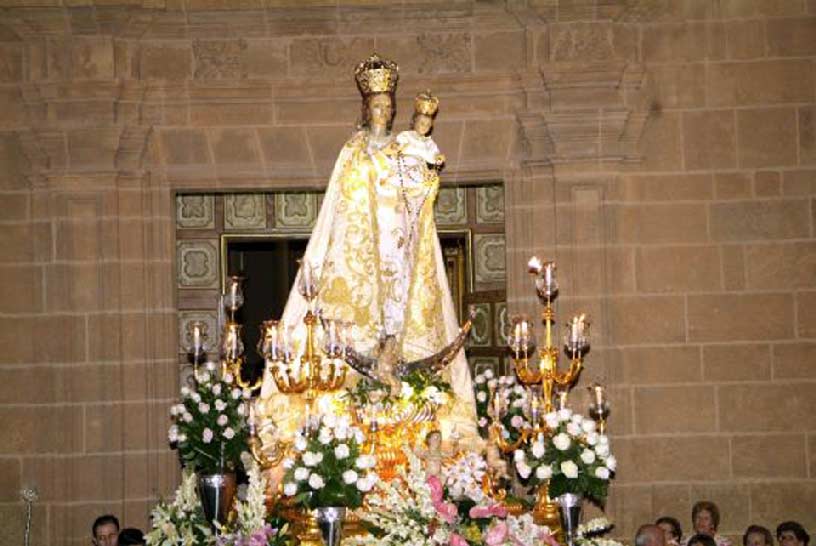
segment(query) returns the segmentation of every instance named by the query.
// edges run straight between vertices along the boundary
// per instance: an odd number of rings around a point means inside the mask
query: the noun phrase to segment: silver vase
[[[580,523],[583,499],[581,494],[566,493],[557,497],[562,527],[568,546],[575,546],[577,528]]]
[[[346,513],[346,507],[318,507],[316,510],[316,521],[321,534],[324,546],[338,546],[342,538],[342,528]]]
[[[236,492],[236,475],[233,473],[224,473],[220,474],[199,475],[198,485],[199,487],[199,495],[205,517],[213,526],[217,522],[223,525],[226,521],[233,504]]]

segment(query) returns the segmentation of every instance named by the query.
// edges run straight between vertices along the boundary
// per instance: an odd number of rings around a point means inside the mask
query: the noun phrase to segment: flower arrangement
[[[378,478],[373,470],[376,464],[375,456],[361,453],[365,437],[361,429],[352,425],[348,417],[328,413],[317,419],[311,419],[307,426],[296,434],[294,442],[295,457],[284,460],[284,466],[287,470],[284,476],[284,494],[309,509],[328,506],[341,506],[357,509],[362,503],[364,494],[371,490]]]
[[[580,494],[602,504],[607,496],[608,484],[616,468],[616,460],[610,451],[608,437],[597,432],[595,421],[573,413],[569,408],[545,414],[545,421],[549,430],[548,434],[540,434],[524,447],[514,452],[515,466],[522,479],[529,479],[531,484],[537,485],[549,479],[549,495],[554,498],[566,493]]]
[[[151,546],[195,546],[209,543],[212,539],[212,532],[204,516],[196,491],[197,477],[190,469],[185,469],[181,483],[174,495],[174,499],[171,503],[161,502],[154,508],[151,514],[152,527],[146,536],[146,545]]]
[[[195,389],[185,386],[181,388],[182,401],[171,407],[170,413],[174,424],[169,428],[168,439],[179,451],[185,465],[200,473],[211,474],[239,468],[242,454],[247,444],[247,437],[244,400],[250,395],[233,384],[234,378],[230,373],[220,374],[215,363],[209,362],[195,373]]]
[[[479,430],[481,436],[489,440],[491,419],[490,412],[490,404],[495,401],[491,399],[491,395],[498,396],[501,405],[504,410],[498,422],[502,438],[509,443],[515,443],[523,433],[531,426],[525,414],[525,409],[528,404],[528,397],[527,390],[517,383],[515,376],[501,376],[496,378],[492,370],[488,369],[474,377],[474,384]]]
[[[449,382],[445,381],[440,375],[420,370],[415,370],[401,378],[401,389],[397,396],[392,396],[388,385],[376,380],[368,378],[363,378],[352,388],[347,390],[345,396],[354,407],[368,406],[376,401],[384,406],[406,407],[410,405],[418,406],[428,403],[437,406],[442,406],[449,402],[452,389]]]
[[[477,464],[474,460],[463,463],[451,473],[450,468],[443,480],[435,476],[427,476],[418,457],[406,449],[408,465],[395,480],[389,482],[379,481],[367,498],[368,510],[360,516],[373,532],[373,537],[354,537],[343,542],[347,546],[443,546],[469,546],[485,544],[492,546],[517,546],[544,542],[556,546],[549,529],[535,524],[529,514],[521,517],[508,516],[506,509],[489,497],[481,495],[479,503],[460,491],[457,498],[452,493],[452,489],[470,490],[466,484],[479,482],[475,472],[484,471],[484,462]],[[463,475],[472,470],[475,474],[468,478]]]
[[[483,479],[487,471],[487,462],[476,453],[470,452],[459,457],[444,469],[445,485],[451,498],[457,501],[469,500],[475,503],[479,503],[487,499],[482,486]]]
[[[271,523],[267,513],[265,494],[267,483],[259,466],[253,460],[248,466],[249,483],[245,501],[236,501],[234,508],[236,516],[234,523],[228,529],[221,529],[222,533],[216,539],[216,546],[285,546],[288,542],[288,524],[280,522]]]

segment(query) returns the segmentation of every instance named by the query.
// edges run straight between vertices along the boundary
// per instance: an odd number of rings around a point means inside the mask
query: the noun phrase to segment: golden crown
[[[438,109],[439,99],[431,94],[430,90],[420,92],[416,97],[414,103],[416,113],[430,116],[434,116]]]
[[[385,92],[392,93],[395,91],[399,76],[399,70],[398,65],[394,62],[380,57],[374,52],[370,57],[358,64],[355,70],[355,77],[359,90],[363,96],[367,96],[371,94]]]

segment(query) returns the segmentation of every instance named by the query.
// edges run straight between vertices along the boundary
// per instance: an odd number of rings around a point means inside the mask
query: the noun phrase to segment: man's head
[[[635,538],[635,546],[665,546],[664,532],[658,525],[652,524],[644,524],[637,530]]]
[[[99,517],[95,520],[92,526],[92,530],[93,542],[95,546],[118,546],[119,522],[115,516],[108,514]]]
[[[793,521],[787,521],[778,525],[776,530],[777,540],[780,546],[808,546],[810,537],[808,533],[800,523]]]

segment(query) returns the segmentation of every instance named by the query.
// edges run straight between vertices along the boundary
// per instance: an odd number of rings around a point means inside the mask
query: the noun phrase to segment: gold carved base
[[[534,521],[540,525],[546,525],[557,538],[560,543],[564,543],[563,532],[561,526],[558,504],[554,502],[549,498],[548,491],[548,484],[546,483],[541,485],[538,491],[538,496],[536,504],[533,510]]]

